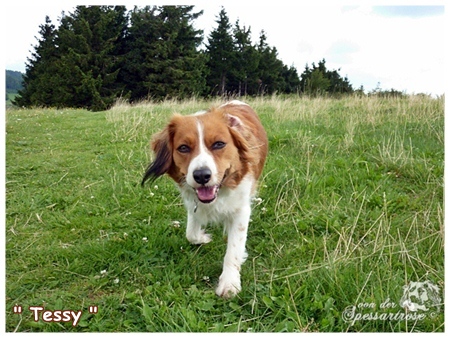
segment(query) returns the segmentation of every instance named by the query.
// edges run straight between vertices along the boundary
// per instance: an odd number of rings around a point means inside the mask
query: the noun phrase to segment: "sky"
[[[443,94],[445,90],[444,55],[445,44],[444,29],[444,1],[370,1],[287,1],[283,0],[262,2],[229,0],[220,2],[192,0],[188,3],[196,5],[195,10],[204,10],[203,15],[194,22],[196,28],[203,29],[205,38],[217,25],[217,17],[223,5],[232,25],[239,19],[241,26],[251,27],[253,42],[257,44],[261,30],[265,31],[269,45],[277,48],[279,58],[287,65],[296,67],[300,76],[306,66],[324,59],[328,70],[338,69],[341,76],[347,76],[354,89],[358,88],[362,85],[367,92],[376,88],[400,90],[410,94],[415,93],[425,93],[435,95]],[[52,3],[18,0],[2,6],[6,48],[5,68],[24,72],[26,61],[37,42],[39,26],[44,23],[47,14],[55,25],[62,11],[72,12],[75,6],[83,4],[114,4],[114,1],[90,3],[69,1]],[[150,2],[137,1],[131,2],[118,2],[126,5],[131,9],[135,5],[144,6]],[[150,4],[179,4],[172,1],[157,1]]]

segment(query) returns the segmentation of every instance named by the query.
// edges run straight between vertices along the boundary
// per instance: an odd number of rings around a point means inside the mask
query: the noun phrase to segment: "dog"
[[[257,115],[249,105],[240,101],[234,100],[217,107],[185,116],[177,114],[173,116],[167,126],[153,137],[151,146],[155,156],[154,161],[148,166],[142,181],[142,186],[148,180],[153,180],[165,174],[169,175],[176,183],[180,191],[187,213],[187,222],[186,237],[191,244],[207,244],[213,239],[205,232],[204,227],[209,223],[222,222],[228,237],[222,272],[216,290],[217,295],[226,298],[232,297],[241,291],[240,269],[247,257],[245,246],[251,211],[251,201],[255,194],[258,179],[262,173],[268,150],[268,141],[266,133]]]

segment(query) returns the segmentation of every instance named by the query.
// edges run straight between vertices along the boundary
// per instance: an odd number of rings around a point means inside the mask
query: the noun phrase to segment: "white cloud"
[[[374,78],[378,77],[382,88],[390,89],[405,90],[409,92],[421,92],[444,93],[444,77],[442,72],[444,51],[443,36],[444,27],[443,16],[413,19],[405,17],[390,18],[377,16],[372,13],[364,17],[364,23],[360,22],[362,28],[359,34],[354,37],[360,47],[359,51],[353,56],[358,59],[349,67],[360,72],[370,72]],[[357,22],[361,18],[357,15],[352,21]]]
[[[30,51],[34,50],[33,46],[37,45],[37,41],[35,37],[39,37],[39,26],[45,23],[45,18],[47,14],[55,25],[63,9],[70,10],[74,8],[69,5],[44,5],[35,3],[34,5],[12,4],[11,3],[3,8],[5,15],[5,26],[6,30],[5,39],[7,52],[5,55],[6,68],[11,70],[24,71],[26,59],[31,56]]]

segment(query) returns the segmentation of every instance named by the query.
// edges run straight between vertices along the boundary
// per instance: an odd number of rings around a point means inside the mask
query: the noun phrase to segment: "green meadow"
[[[142,103],[134,105],[119,103],[107,112],[65,109],[7,109],[6,114],[6,332],[398,332],[444,332],[444,212],[443,208],[444,160],[444,98],[413,96],[404,98],[350,97],[340,99],[273,96],[246,100],[258,113],[269,137],[269,154],[254,203],[247,243],[248,258],[242,268],[242,293],[230,300],[218,298],[214,293],[226,247],[222,227],[211,225],[207,231],[213,235],[213,242],[199,246],[191,245],[185,238],[186,214],[176,187],[167,176],[141,188],[140,182],[151,157],[148,144],[152,135],[163,127],[173,113],[189,114],[221,103],[217,101],[190,100],[182,102]],[[409,311],[400,305],[405,285],[426,280],[439,288],[439,301],[416,311]],[[83,311],[78,322],[58,320],[57,310]]]

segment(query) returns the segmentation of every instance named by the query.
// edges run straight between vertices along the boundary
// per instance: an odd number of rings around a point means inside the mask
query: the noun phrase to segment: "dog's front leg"
[[[219,283],[216,292],[217,295],[225,298],[232,297],[238,293],[241,289],[240,273],[241,265],[245,262],[247,255],[245,247],[247,236],[248,226],[251,210],[249,205],[240,209],[231,220],[225,223],[228,236],[227,248],[223,265],[223,271],[219,279]]]
[[[202,217],[198,214],[192,211],[188,210],[187,227],[186,232],[186,236],[189,242],[193,244],[205,244],[211,242],[212,239],[210,235],[205,233],[204,229],[201,227],[207,225],[202,223]]]

